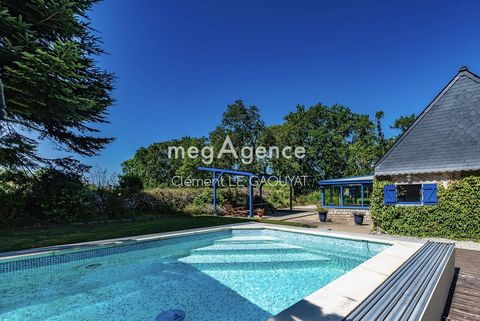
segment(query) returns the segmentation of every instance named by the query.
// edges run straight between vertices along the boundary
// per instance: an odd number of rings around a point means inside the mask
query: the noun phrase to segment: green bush
[[[114,220],[126,218],[133,218],[140,215],[176,215],[189,204],[191,204],[195,195],[201,193],[201,190],[184,190],[142,191],[134,178],[121,180],[120,186],[98,186],[86,184],[80,174],[65,173],[52,169],[44,169],[33,175],[22,175],[18,173],[0,173],[0,228],[6,228],[19,226],[54,225],[95,221]]]
[[[272,205],[276,208],[286,207],[289,206],[290,194],[290,188],[287,184],[279,182],[273,183],[265,184],[263,188],[263,202],[266,202]]]
[[[154,199],[157,204],[167,205],[173,208],[179,209],[183,209],[187,206],[192,203],[197,196],[203,193],[207,189],[197,188],[184,188],[180,189],[176,188],[156,188],[145,191],[148,194]],[[210,198],[210,205],[212,201]]]
[[[318,204],[321,200],[321,195],[320,191],[315,191],[308,194],[296,196],[295,203],[298,205],[311,205]]]
[[[240,187],[238,188],[223,188],[218,190],[217,197],[220,195],[220,200],[219,204],[222,205],[226,203],[232,204],[235,207],[245,206],[248,202],[248,189],[244,187]],[[210,198],[211,199],[206,199],[207,204],[212,204],[213,191]]]
[[[317,212],[320,214],[326,214],[328,213],[328,209],[327,208],[323,208],[321,204],[318,204],[317,207]]]
[[[440,183],[438,186],[438,204],[430,206],[390,206],[384,205],[383,192],[384,186],[392,182],[375,180],[371,200],[372,205],[371,208],[372,218],[375,224],[387,233],[423,237],[441,237],[455,239],[480,240],[480,176],[476,175],[471,175],[452,183],[445,189]]]
[[[117,219],[125,216],[125,209],[123,206],[121,193],[114,188],[110,187],[100,187],[102,188],[90,189],[87,195],[88,201],[91,206],[91,210],[87,214],[83,220],[88,221],[106,220]]]
[[[28,225],[31,220],[26,210],[27,198],[23,191],[16,189],[8,191],[2,188],[0,191],[0,228],[13,227],[19,225]]]
[[[83,183],[81,175],[73,173],[66,173],[53,169],[46,169],[34,178],[28,198],[28,208],[39,214],[37,218],[41,224],[61,224],[79,221],[85,216],[85,213],[91,210],[86,197],[86,185]]]
[[[213,189],[204,189],[203,192],[195,196],[193,200],[193,204],[201,208],[204,206],[209,205],[213,205]],[[217,205],[222,205],[223,203],[223,194],[221,191],[217,191],[217,194],[216,199]]]
[[[198,204],[192,203],[185,207],[183,210],[184,213],[190,215],[197,215],[214,214],[213,208],[213,204]],[[220,211],[221,207],[220,205],[216,211]]]
[[[129,194],[133,194],[142,192],[144,188],[143,183],[143,182],[140,177],[130,174],[126,174],[128,175],[123,175],[119,177],[119,181],[118,184],[119,189],[125,193]]]

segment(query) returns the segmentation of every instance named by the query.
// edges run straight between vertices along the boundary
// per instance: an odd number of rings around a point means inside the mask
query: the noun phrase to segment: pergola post
[[[344,186],[340,185],[340,206],[344,207],[343,206],[343,187]]]
[[[290,188],[289,199],[290,211],[293,211],[292,201],[293,195],[293,190],[291,182],[290,182],[289,186]]]
[[[213,205],[215,212],[217,209],[217,185],[219,180],[223,174],[239,176],[244,176],[249,178],[249,206],[248,204],[249,212],[249,217],[254,217],[254,186],[252,180],[259,177],[250,172],[217,168],[202,167],[198,167],[198,170],[205,171],[211,171],[213,174]],[[289,182],[290,188],[290,210],[293,211],[293,187],[291,179]],[[261,182],[260,187],[260,202],[262,202],[263,192],[263,185]],[[260,177],[262,178],[269,177],[269,175],[261,174]]]
[[[263,183],[261,183],[259,187],[259,191],[260,205],[260,206],[264,205],[262,204],[263,200]]]
[[[217,180],[216,176],[217,176],[215,171],[213,171],[213,205],[215,213],[216,213],[217,207],[217,201],[216,192]]]
[[[253,185],[251,179],[252,178],[250,175],[249,180],[249,217],[252,218],[253,216]]]
[[[325,190],[321,185],[320,189],[321,201],[321,205],[322,207],[325,206]]]
[[[361,188],[361,207],[364,207],[364,186],[362,183]]]

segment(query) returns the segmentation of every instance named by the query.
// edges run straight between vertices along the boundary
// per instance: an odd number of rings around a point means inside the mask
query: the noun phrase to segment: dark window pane
[[[340,204],[340,188],[335,186],[329,186],[324,188],[324,192],[325,198],[324,200],[325,206],[339,206]]]
[[[346,206],[361,206],[361,188],[360,184],[355,186],[344,186],[343,189],[343,205]]]
[[[412,184],[410,185],[398,185],[396,186],[397,194],[397,198],[399,203],[420,203],[421,201],[421,184]]]

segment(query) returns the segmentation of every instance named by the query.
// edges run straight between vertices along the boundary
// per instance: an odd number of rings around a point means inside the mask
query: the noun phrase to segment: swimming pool
[[[0,320],[144,320],[153,321],[160,312],[167,309],[183,309],[186,313],[186,320],[198,321],[229,320],[266,320],[371,258],[389,246],[385,244],[266,229],[230,229],[214,232],[113,246],[0,262]]]

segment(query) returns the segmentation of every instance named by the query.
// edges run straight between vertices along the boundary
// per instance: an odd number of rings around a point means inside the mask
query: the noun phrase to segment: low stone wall
[[[331,221],[337,223],[355,225],[353,213],[356,212],[361,212],[365,214],[363,224],[374,225],[371,219],[370,210],[366,209],[359,209],[337,208],[329,208],[327,216],[327,221]]]

